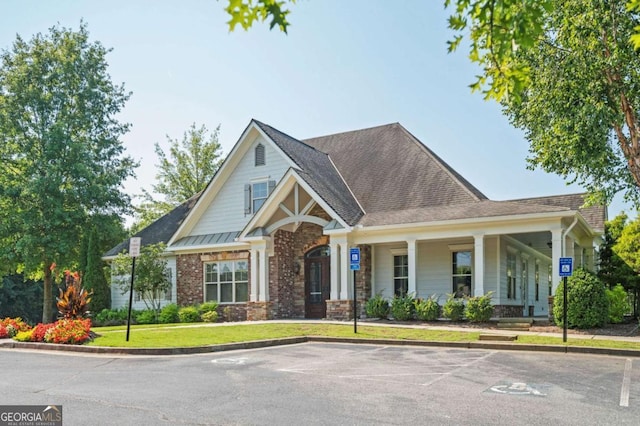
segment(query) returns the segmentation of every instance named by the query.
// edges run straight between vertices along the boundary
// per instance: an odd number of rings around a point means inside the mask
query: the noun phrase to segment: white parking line
[[[632,359],[627,359],[625,363],[625,367],[624,372],[621,392],[620,399],[620,406],[625,407],[629,407],[630,380],[632,364]]]

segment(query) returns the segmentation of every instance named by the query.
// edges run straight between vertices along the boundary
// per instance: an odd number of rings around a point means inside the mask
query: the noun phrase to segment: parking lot
[[[157,357],[89,355],[35,351],[0,350],[0,390],[4,404],[40,404],[63,405],[64,425],[97,424],[410,424],[610,424],[637,424],[640,413],[640,370],[636,360],[606,356],[370,345],[308,343],[295,345],[211,354]]]

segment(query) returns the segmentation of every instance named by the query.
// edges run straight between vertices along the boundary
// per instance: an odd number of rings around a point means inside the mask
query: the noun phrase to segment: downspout
[[[578,222],[578,218],[576,216],[573,222],[562,234],[562,238],[561,242],[562,246],[562,257],[566,257],[566,246],[565,241],[566,243],[566,237],[568,234],[577,223]]]

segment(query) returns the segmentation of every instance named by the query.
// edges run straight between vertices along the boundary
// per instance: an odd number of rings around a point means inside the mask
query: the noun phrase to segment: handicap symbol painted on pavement
[[[543,397],[548,395],[542,392],[538,389],[541,386],[537,385],[528,384],[520,382],[515,382],[513,383],[501,384],[495,385],[488,389],[489,391],[502,394],[517,395],[526,395],[541,396]]]

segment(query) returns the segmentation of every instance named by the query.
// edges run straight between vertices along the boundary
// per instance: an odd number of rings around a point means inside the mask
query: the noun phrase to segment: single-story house
[[[576,266],[585,265],[593,269],[607,214],[605,206],[584,207],[583,193],[493,202],[398,123],[303,140],[299,140],[257,120],[251,121],[206,189],[140,232],[143,244],[165,242],[173,286],[165,301],[187,306],[212,300],[220,303],[232,319],[318,318],[351,319],[354,287],[349,255],[351,248],[360,248],[360,269],[355,275],[355,291],[360,315],[367,299],[378,293],[388,298],[409,292],[422,299],[436,294],[442,304],[449,294],[479,296],[491,291],[496,317],[548,316],[548,298],[559,284],[559,258],[572,257]],[[129,298],[113,285],[112,306],[126,306]],[[128,247],[126,240],[104,255],[109,260]]]

